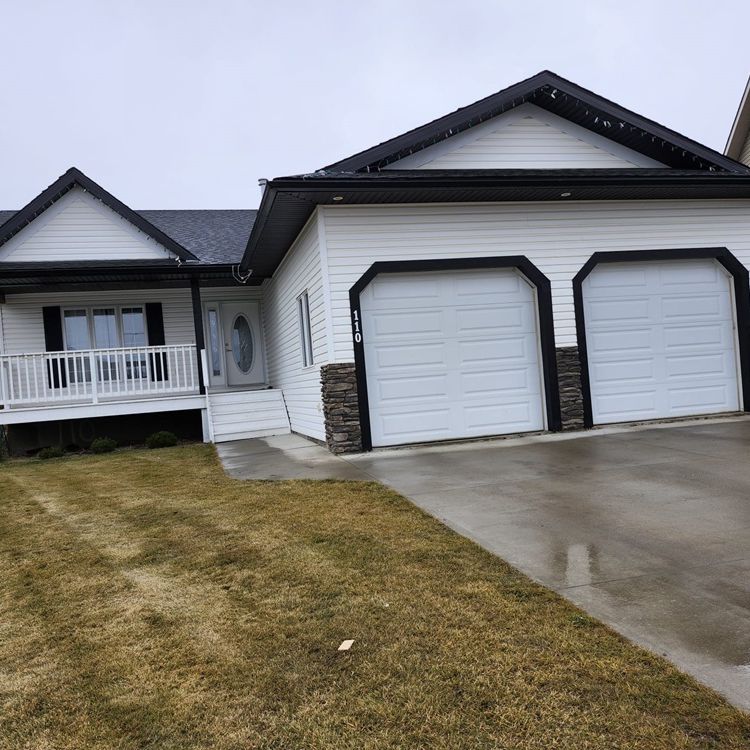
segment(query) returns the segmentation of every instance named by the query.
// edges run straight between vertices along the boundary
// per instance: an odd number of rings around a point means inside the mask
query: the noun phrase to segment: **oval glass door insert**
[[[254,344],[252,330],[247,318],[243,314],[239,314],[234,321],[232,329],[232,350],[235,362],[242,373],[247,373],[251,369],[254,355]]]

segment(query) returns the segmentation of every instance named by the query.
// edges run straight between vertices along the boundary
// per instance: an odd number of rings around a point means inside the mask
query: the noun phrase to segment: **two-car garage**
[[[359,334],[360,416],[370,446],[376,447],[560,429],[560,401],[549,281],[528,261],[499,263],[497,268],[487,261],[479,267],[409,268],[409,262],[371,269],[352,293],[356,343]],[[642,253],[596,254],[573,280],[576,320],[581,368],[581,390],[586,426],[738,411],[742,407],[741,340],[736,300],[737,275],[721,257],[697,252],[671,258],[644,258]]]

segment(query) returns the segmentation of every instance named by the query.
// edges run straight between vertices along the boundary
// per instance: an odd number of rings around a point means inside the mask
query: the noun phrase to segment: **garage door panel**
[[[612,353],[618,360],[622,358],[622,353],[627,352],[631,354],[641,351],[649,351],[652,345],[653,332],[651,328],[638,328],[619,330],[613,328],[609,329],[595,330],[587,334],[588,353],[590,358],[594,355]]]
[[[594,269],[582,286],[593,421],[597,424],[738,410],[739,406],[732,293],[728,274],[713,260],[634,263],[645,282],[646,294],[633,297],[631,293],[636,274],[624,274],[621,266],[600,265]],[[647,325],[633,325],[634,302],[640,312],[647,311]],[[613,299],[602,299],[604,289]]]
[[[433,400],[437,398],[443,398],[447,387],[447,375],[443,374],[415,377],[382,378],[378,381],[376,396],[381,405],[385,407],[396,402],[400,404],[404,402],[412,402],[416,399],[427,400]]]
[[[506,369],[501,372],[493,371],[460,374],[462,392],[469,398],[476,397],[496,397],[506,395],[511,392],[527,394],[538,390],[534,368],[523,367],[515,369]]]
[[[361,294],[360,302],[372,440],[374,446],[388,445],[544,429],[544,415],[534,289],[513,270],[489,269],[478,271],[428,272],[432,286],[421,284],[417,274],[378,276],[377,295],[370,293],[369,285]],[[432,299],[428,310],[414,308],[398,295],[409,296],[411,282],[419,283],[421,290],[438,289],[439,308]]]
[[[709,295],[690,295],[668,296],[662,297],[662,305],[661,314],[665,321],[677,320],[686,321],[693,319],[711,319],[728,318],[730,311],[725,303],[727,297],[723,298],[715,294]]]
[[[528,311],[516,305],[502,305],[504,306],[473,308],[459,308],[455,309],[456,322],[455,329],[458,334],[469,334],[493,331],[500,333],[518,330],[529,330],[532,319]]]
[[[432,310],[411,311],[408,315],[401,312],[380,312],[373,315],[368,322],[374,335],[399,337],[404,335],[409,337],[431,335],[439,338],[444,328],[443,314],[440,309]]]
[[[400,308],[422,306],[426,304],[433,305],[438,301],[441,295],[441,289],[437,280],[428,277],[411,274],[405,274],[402,278],[385,280],[381,277],[377,277],[368,287],[368,294],[375,300],[398,300]]]
[[[643,381],[650,382],[654,376],[654,364],[651,358],[646,359],[617,359],[610,362],[597,362],[593,367],[596,383],[618,383],[637,381]]]
[[[410,442],[448,439],[451,434],[451,409],[447,407],[426,407],[416,411],[402,411],[386,412],[378,415],[375,421],[378,427],[383,444],[397,445]]]
[[[713,288],[722,283],[725,274],[715,261],[698,261],[697,263],[689,262],[665,263],[659,264],[657,268],[658,278],[658,285],[667,289],[671,287],[678,287],[683,291],[691,292],[698,291],[707,287]]]
[[[612,272],[606,276],[600,275],[591,278],[588,284],[591,299],[608,298],[613,288],[618,294],[625,290],[631,293],[638,288],[645,288],[647,284],[646,274],[644,269],[627,265],[621,265],[616,268],[612,267]]]
[[[461,276],[455,276],[446,282],[454,287],[456,300],[459,304],[466,301],[472,304],[479,302],[492,304],[496,304],[505,295],[517,298],[522,284],[526,284],[516,273],[499,275],[489,275],[469,274]]]
[[[535,341],[530,342],[528,336],[515,336],[498,339],[489,339],[485,338],[458,342],[458,365],[463,368],[477,366],[485,367],[489,365],[495,367],[532,360],[536,360]]]
[[[610,394],[602,393],[592,400],[592,405],[603,420],[607,419],[612,422],[617,421],[631,421],[645,419],[658,418],[658,413],[656,408],[657,394],[653,389],[639,390],[629,390],[617,389],[617,391]]]
[[[669,356],[665,358],[667,376],[671,378],[694,378],[698,376],[717,376],[722,377],[730,363],[726,354],[720,353],[711,354],[684,356]]]
[[[727,387],[722,385],[701,385],[683,388],[670,388],[668,393],[671,407],[677,413],[692,414],[695,407],[700,406],[711,411],[725,411],[730,398]]]
[[[681,348],[694,349],[703,347],[718,348],[725,351],[734,340],[733,326],[720,326],[713,324],[701,325],[665,326],[663,334],[664,345],[666,350]]]
[[[420,344],[414,343],[398,346],[376,346],[371,348],[371,358],[380,370],[399,368],[403,370],[422,370],[428,367],[437,366],[445,367],[448,361],[446,348],[446,344],[442,342]]]
[[[493,429],[498,423],[507,425],[509,431],[522,431],[525,425],[536,418],[528,401],[524,399],[519,401],[493,404],[482,406],[468,406],[464,408],[464,413],[466,432],[471,435],[485,434],[488,429]]]
[[[650,306],[648,298],[640,297],[618,299],[596,300],[591,301],[589,305],[592,326],[608,326],[612,321],[617,321],[618,325],[629,324],[637,324],[650,319]]]

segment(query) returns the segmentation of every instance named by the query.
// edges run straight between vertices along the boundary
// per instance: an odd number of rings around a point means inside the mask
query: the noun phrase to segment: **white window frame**
[[[148,326],[146,316],[146,305],[142,303],[122,304],[112,304],[102,303],[93,305],[73,305],[61,307],[61,318],[64,350],[68,352],[67,334],[65,324],[65,311],[85,311],[89,336],[90,349],[97,349],[95,342],[94,316],[93,311],[103,309],[114,309],[118,340],[118,346],[113,348],[138,348],[136,347],[125,347],[123,343],[124,338],[122,320],[122,310],[139,308],[143,313],[145,346],[149,346],[148,333]]]
[[[303,368],[314,366],[314,359],[311,324],[310,319],[309,294],[308,290],[304,290],[296,299],[297,305],[297,313],[300,332],[300,340]]]

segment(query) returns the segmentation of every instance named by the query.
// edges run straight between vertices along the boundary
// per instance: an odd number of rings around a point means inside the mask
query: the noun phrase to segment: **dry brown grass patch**
[[[237,482],[224,476],[210,447],[196,446],[154,452],[132,451],[46,463],[14,462],[0,466],[0,748],[104,749],[357,748],[657,749],[750,747],[750,719],[657,657],[640,650],[377,484],[332,482]],[[335,650],[344,638],[355,638],[353,650],[341,654]]]

